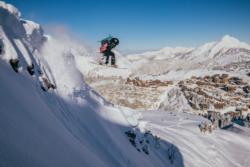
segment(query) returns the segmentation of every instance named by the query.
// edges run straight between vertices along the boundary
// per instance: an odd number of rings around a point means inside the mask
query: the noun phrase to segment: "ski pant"
[[[115,65],[115,54],[111,51],[108,51],[104,52],[104,57],[106,57],[105,65],[106,64],[110,63],[109,62],[109,58],[111,55],[111,65]]]

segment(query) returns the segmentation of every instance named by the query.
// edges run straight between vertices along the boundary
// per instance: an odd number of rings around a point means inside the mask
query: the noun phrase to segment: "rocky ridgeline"
[[[250,71],[249,73],[250,65],[250,61],[244,61],[242,62],[236,62],[232,63],[222,66],[217,66],[212,69],[215,70],[223,70],[227,72],[238,71],[246,71],[246,75],[250,76]]]
[[[180,88],[191,107],[195,110],[203,110],[201,111],[215,110],[219,111],[222,110],[229,109],[229,111],[235,110],[248,111],[250,110],[250,87],[249,83],[244,82],[241,78],[235,77],[231,77],[227,74],[216,74],[211,76],[197,77],[194,76],[190,79],[185,80],[178,83]]]
[[[177,158],[177,148],[172,144],[164,142],[163,141],[161,138],[156,135],[152,134],[151,131],[147,130],[145,132],[142,136],[141,132],[137,128],[130,130],[125,132],[126,135],[129,141],[136,150],[141,153],[148,155],[152,153],[152,150],[157,150],[161,151],[163,157],[167,158],[170,162],[172,165]]]
[[[131,108],[136,109],[154,109],[157,107],[157,103],[160,99],[161,95],[164,93],[168,86],[172,84],[173,83],[169,81],[149,80],[141,80],[138,78],[130,79],[132,78],[123,79],[119,77],[105,77],[97,76],[99,77],[87,76],[89,77],[85,77],[86,82],[90,84],[93,88],[107,100],[113,104]]]
[[[173,82],[172,81],[168,81],[154,80],[141,80],[137,77],[133,78],[127,78],[126,84],[129,84],[140,87],[163,87],[171,85],[173,85]]]

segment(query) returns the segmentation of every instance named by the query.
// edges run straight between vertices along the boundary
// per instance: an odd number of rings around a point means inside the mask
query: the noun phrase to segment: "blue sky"
[[[109,34],[111,34],[120,38],[120,44],[119,48],[122,50],[145,50],[156,49],[167,46],[175,47],[176,46],[197,46],[206,42],[218,40],[224,35],[229,34],[243,41],[250,43],[250,0],[5,0],[15,5],[22,13],[23,17],[37,22],[41,24],[45,27],[49,27],[55,25],[67,27],[73,34],[87,42],[90,46],[95,47],[99,44],[97,41]]]

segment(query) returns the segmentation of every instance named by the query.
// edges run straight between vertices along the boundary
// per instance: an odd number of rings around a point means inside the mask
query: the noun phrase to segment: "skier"
[[[100,51],[103,55],[103,57],[106,57],[105,63],[107,66],[109,62],[109,58],[111,55],[111,66],[116,67],[116,64],[115,55],[111,50],[116,47],[119,43],[119,40],[118,39],[111,36],[110,36],[106,38],[101,41],[101,44]],[[102,65],[102,62],[100,62],[100,65]]]

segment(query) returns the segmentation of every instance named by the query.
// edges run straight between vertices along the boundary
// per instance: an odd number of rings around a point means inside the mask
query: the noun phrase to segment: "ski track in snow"
[[[154,110],[150,112],[142,112],[143,118],[142,120],[147,122],[146,128],[162,138],[173,143],[178,146],[184,158],[184,163],[188,166],[247,166],[249,163],[249,154],[250,147],[248,143],[250,139],[249,134],[249,129],[244,128],[234,125],[238,128],[243,132],[241,134],[237,134],[233,132],[225,130],[216,130],[211,134],[203,134],[199,132],[198,125],[201,121],[202,118],[185,113],[179,113],[159,112],[158,110],[156,115]],[[237,150],[237,153],[234,152]],[[192,161],[188,160],[192,159]]]

